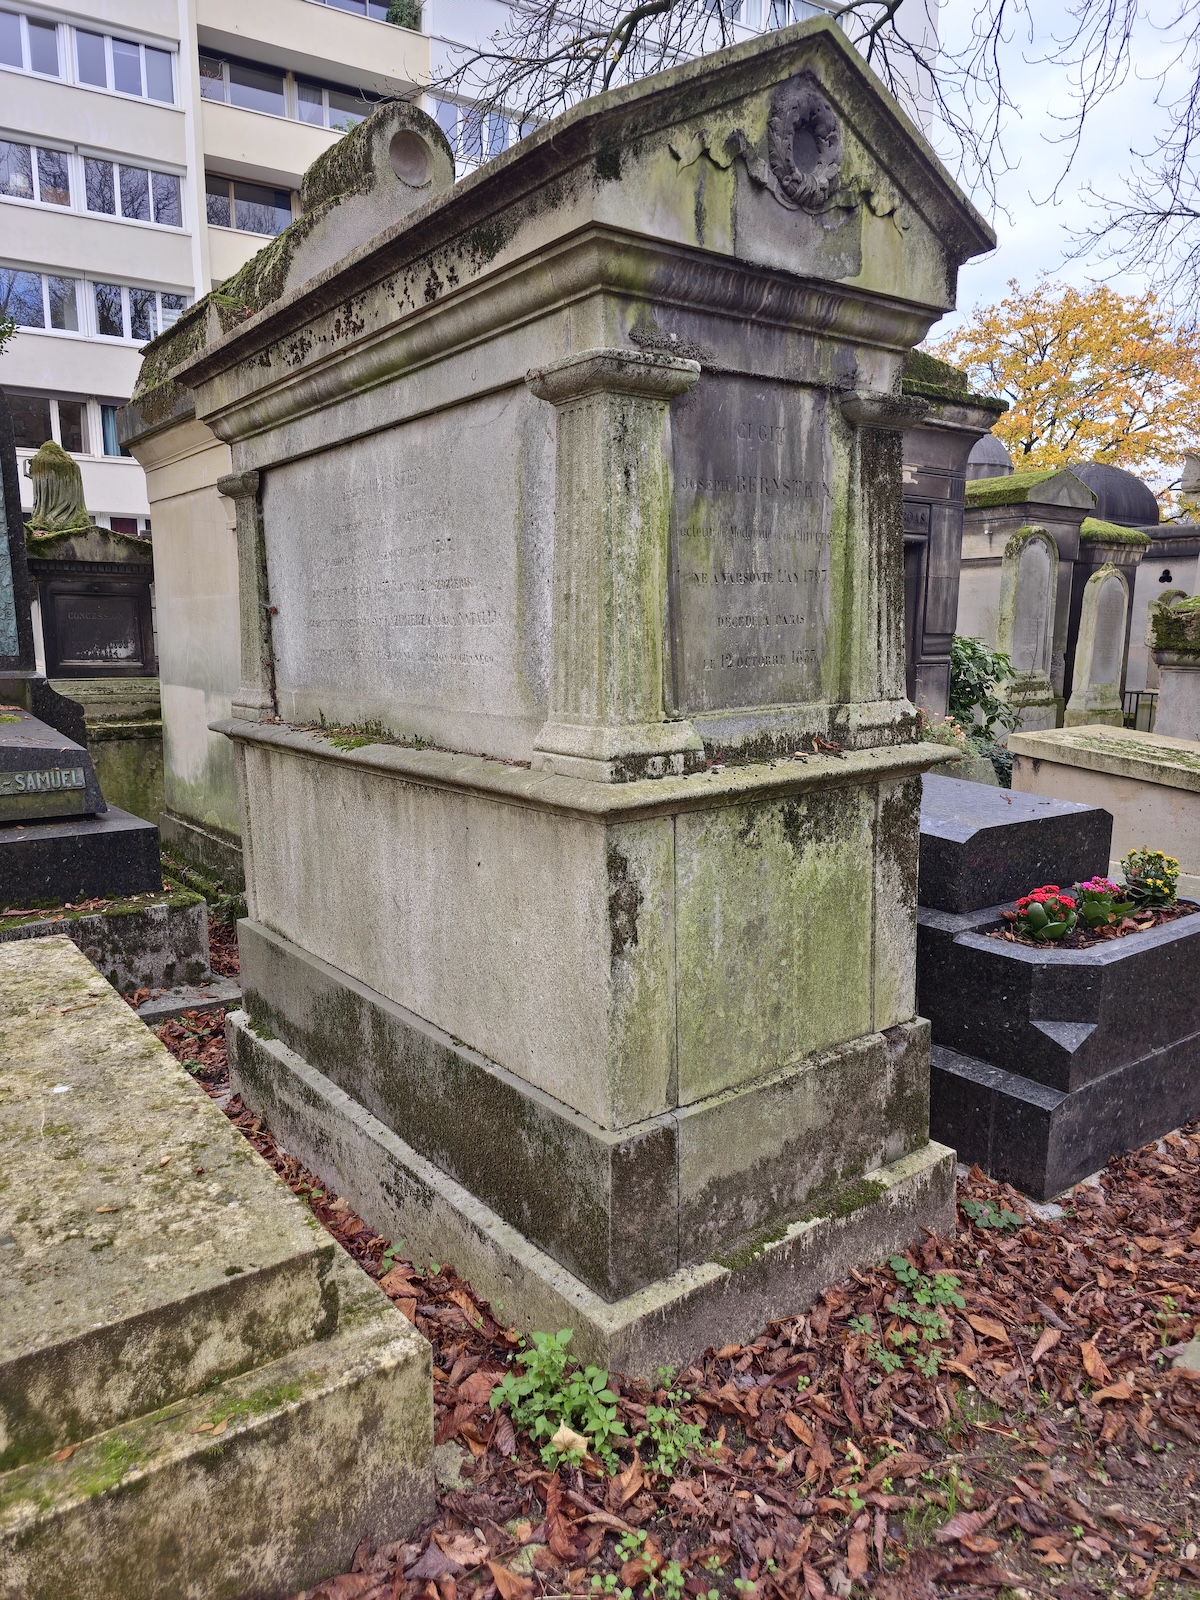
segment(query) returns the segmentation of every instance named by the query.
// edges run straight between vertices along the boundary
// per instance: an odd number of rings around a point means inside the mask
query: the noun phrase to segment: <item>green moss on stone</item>
[[[914,349],[906,356],[902,370],[902,393],[943,402],[966,404],[1002,414],[1009,408],[1008,402],[1002,399],[979,395],[971,390],[966,373],[924,351]]]
[[[1080,533],[1081,540],[1110,544],[1120,544],[1147,547],[1151,542],[1151,536],[1140,530],[1119,525],[1091,517],[1086,517],[1081,524]]]
[[[876,1179],[862,1178],[848,1182],[826,1184],[813,1195],[805,1209],[793,1217],[777,1223],[736,1252],[715,1255],[715,1262],[731,1271],[740,1271],[750,1265],[772,1245],[785,1238],[790,1228],[796,1224],[820,1220],[844,1218],[874,1203],[886,1192],[887,1185]]]
[[[1050,468],[1013,473],[1006,476],[968,481],[966,485],[966,503],[968,507],[988,507],[1020,502],[1027,499],[1031,490],[1059,474],[1062,469]]]

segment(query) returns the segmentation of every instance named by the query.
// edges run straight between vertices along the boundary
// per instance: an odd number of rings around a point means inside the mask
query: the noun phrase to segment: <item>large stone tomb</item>
[[[922,821],[922,903],[918,911],[918,1004],[933,1028],[931,1126],[936,1136],[953,1145],[961,1159],[1043,1201],[1097,1170],[1115,1153],[1139,1146],[1200,1114],[1200,1018],[1196,980],[1200,964],[1200,914],[1143,933],[1078,949],[1030,946],[991,938],[1016,895],[1049,880],[1064,887],[1108,869],[1111,818],[1102,810],[1026,794],[1011,795],[1011,845],[1004,840],[1003,795],[983,786],[927,778],[929,811]],[[962,870],[946,837],[951,831],[965,836],[959,848],[978,862],[976,871]],[[930,900],[955,901],[954,909],[935,909]]]
[[[432,1509],[430,1347],[282,1184],[68,939],[53,938],[0,946],[0,1152],[6,1181],[0,1200],[0,1595],[5,1600],[56,1600],[68,1587],[89,1600],[146,1600],[165,1595],[224,1600],[289,1594],[347,1566],[364,1534],[379,1542],[401,1537]]]
[[[823,19],[713,55],[577,108],[379,234],[342,239],[349,255],[243,317],[198,307],[174,378],[193,390],[196,418],[231,444],[242,584],[242,683],[227,723],[241,769],[249,918],[240,929],[247,1014],[230,1019],[236,1083],[288,1145],[336,1183],[376,1226],[455,1264],[526,1326],[574,1326],[579,1350],[642,1372],[804,1305],[834,1273],[952,1221],[952,1155],[927,1137],[928,1041],[913,998],[918,775],[945,752],[922,744],[904,687],[901,433],[925,408],[900,393],[901,357],[952,302],[957,265],[992,236],[835,28]]]

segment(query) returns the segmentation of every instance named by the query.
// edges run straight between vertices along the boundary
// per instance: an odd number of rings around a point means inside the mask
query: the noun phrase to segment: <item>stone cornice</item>
[[[945,746],[928,743],[880,747],[834,755],[818,755],[715,769],[685,777],[667,777],[616,784],[602,784],[466,754],[383,743],[343,751],[317,732],[280,723],[225,720],[209,725],[238,743],[362,769],[418,785],[481,795],[496,801],[604,822],[630,822],[660,816],[768,800],[811,790],[898,781],[921,774],[946,759]]]

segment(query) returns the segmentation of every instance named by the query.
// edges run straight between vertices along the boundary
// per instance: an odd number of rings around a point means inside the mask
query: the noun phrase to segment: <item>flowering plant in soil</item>
[[[1073,930],[1077,921],[1076,902],[1071,896],[1062,892],[1057,885],[1045,885],[1016,900],[1016,915],[1015,926],[1018,933],[1042,942],[1061,939]]]
[[[1117,924],[1135,909],[1134,901],[1122,899],[1122,886],[1104,877],[1095,877],[1075,886],[1076,911],[1078,915],[1090,929]]]
[[[1156,909],[1171,906],[1176,902],[1179,861],[1159,851],[1142,848],[1129,852],[1122,860],[1121,864],[1125,879],[1125,891],[1130,901],[1140,908]]]

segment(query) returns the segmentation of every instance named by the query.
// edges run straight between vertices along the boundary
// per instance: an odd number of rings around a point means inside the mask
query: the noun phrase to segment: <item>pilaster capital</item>
[[[666,402],[694,386],[702,372],[698,362],[654,352],[615,348],[586,350],[526,373],[526,383],[535,396],[557,406],[597,393],[631,395]]]
[[[218,495],[235,500],[250,499],[257,496],[260,482],[260,473],[256,469],[219,477],[216,484]]]
[[[857,426],[887,431],[901,431],[922,421],[930,410],[929,402],[921,398],[863,391],[851,391],[841,398],[840,409],[846,420]]]

